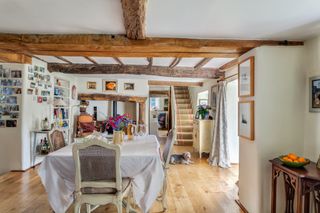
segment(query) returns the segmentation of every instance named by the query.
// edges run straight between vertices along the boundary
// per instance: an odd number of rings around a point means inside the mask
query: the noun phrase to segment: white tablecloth
[[[150,134],[149,136],[139,137],[133,141],[123,143],[121,150],[121,171],[123,177],[129,177],[133,178],[133,193],[136,202],[143,211],[143,212],[147,212],[155,201],[162,186],[164,175],[161,161],[159,153],[159,144],[156,137]],[[72,144],[46,156],[39,168],[38,172],[41,178],[41,180],[47,192],[50,205],[56,213],[63,213],[69,208],[73,201],[73,194],[75,186],[74,182],[75,174],[75,169],[72,154]]]

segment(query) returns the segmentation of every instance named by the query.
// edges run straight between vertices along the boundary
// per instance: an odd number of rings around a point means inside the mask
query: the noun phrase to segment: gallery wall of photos
[[[33,65],[35,66],[29,66],[28,69],[28,74],[27,79],[28,77],[27,94],[29,95],[33,95],[36,102],[40,104],[44,103],[48,103],[50,98],[52,87],[51,78],[49,74],[46,74],[45,68],[37,65]]]
[[[17,127],[20,114],[20,107],[22,88],[22,70],[17,70],[5,68],[0,64],[0,128],[12,128]]]

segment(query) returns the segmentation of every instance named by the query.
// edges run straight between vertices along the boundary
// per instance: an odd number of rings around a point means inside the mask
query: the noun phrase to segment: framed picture
[[[6,127],[17,127],[17,120],[6,120]]]
[[[96,88],[96,82],[89,82],[88,80],[87,85],[87,89],[91,89],[95,90]]]
[[[211,93],[210,104],[212,111],[216,112],[214,111],[216,111],[217,103],[218,89],[218,85],[215,85],[211,87]]]
[[[239,81],[238,88],[238,96],[241,97],[245,97],[254,96],[254,57],[252,56],[239,63],[238,68],[238,83]]]
[[[22,78],[22,71],[20,70],[11,70],[11,78]]]
[[[103,80],[103,91],[117,91],[117,85],[118,87],[117,82],[116,80]]]
[[[312,112],[320,112],[320,76],[315,76],[317,77],[311,77],[309,80],[310,89],[309,94],[309,111]]]
[[[199,104],[197,105],[208,105],[208,99],[199,99]]]
[[[238,136],[246,139],[253,140],[254,140],[254,101],[239,101],[238,106]]]
[[[134,90],[134,83],[124,83],[124,90]]]

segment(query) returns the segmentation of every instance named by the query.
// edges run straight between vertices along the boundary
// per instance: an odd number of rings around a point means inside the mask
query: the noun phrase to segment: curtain
[[[209,158],[208,160],[210,165],[214,166],[218,166],[224,168],[228,168],[231,166],[230,163],[230,157],[228,144],[227,139],[227,128],[226,95],[226,87],[227,83],[225,81],[221,81],[218,85],[217,106],[216,108],[215,123],[212,142],[212,147]]]

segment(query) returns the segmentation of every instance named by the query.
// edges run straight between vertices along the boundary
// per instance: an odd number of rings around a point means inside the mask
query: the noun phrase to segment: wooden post
[[[146,103],[144,102],[139,102],[139,124],[145,124],[145,112],[146,114],[145,110],[145,107]]]

